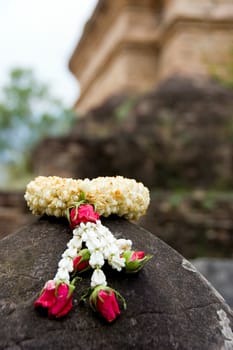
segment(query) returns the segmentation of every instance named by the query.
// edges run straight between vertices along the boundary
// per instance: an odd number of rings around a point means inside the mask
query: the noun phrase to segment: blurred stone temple
[[[191,77],[207,77],[212,71],[224,77],[228,73],[224,68],[232,57],[233,37],[233,0],[122,0],[116,1],[100,0],[92,16],[85,26],[83,34],[69,62],[70,69],[80,83],[81,93],[75,105],[76,110],[82,113],[99,104],[112,94],[125,92],[140,93],[148,91],[157,85],[163,79],[175,74]]]

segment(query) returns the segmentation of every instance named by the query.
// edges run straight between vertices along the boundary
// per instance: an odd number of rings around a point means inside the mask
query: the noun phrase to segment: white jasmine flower
[[[83,231],[83,229],[79,226],[77,227],[73,230],[73,236],[80,236],[81,238]]]
[[[86,231],[87,229],[89,232],[92,227],[93,229],[93,223],[89,222],[85,223],[87,224],[83,224]]]
[[[103,254],[99,251],[94,251],[91,255],[89,262],[90,266],[94,268],[103,266],[104,264],[104,259]]]
[[[91,287],[93,288],[100,285],[105,286],[107,285],[106,279],[105,275],[101,269],[95,269],[93,273],[91,279]]]
[[[62,254],[62,258],[64,258],[68,257],[72,258],[72,259],[76,257],[77,253],[77,249],[75,247],[71,247],[67,249],[66,249],[64,253]]]
[[[118,271],[121,271],[122,267],[126,266],[125,265],[125,258],[121,258],[121,257],[117,255],[114,255],[110,257],[108,261],[111,266]]]
[[[117,238],[116,243],[120,251],[120,253],[121,253],[126,250],[131,250],[132,245],[132,241],[131,240],[123,239],[118,239]]]
[[[101,240],[96,237],[92,237],[87,240],[86,241],[87,248],[92,252],[98,249],[102,248],[103,244]]]
[[[75,236],[68,242],[67,247],[69,248],[73,248],[80,249],[82,245],[82,238],[78,236]]]
[[[60,280],[65,281],[65,282],[69,283],[70,278],[69,273],[67,270],[68,269],[58,268],[57,272],[54,279],[55,281]]]
[[[66,270],[69,272],[72,272],[73,270],[73,260],[71,258],[67,257],[63,257],[59,262],[58,267]]]
[[[102,226],[102,225],[100,220],[97,220],[95,224],[96,224],[97,229],[100,227],[98,226]]]
[[[115,244],[113,245],[106,244],[103,250],[103,252],[104,258],[107,259],[111,256],[114,255],[119,255],[119,251],[118,247]]]
[[[82,233],[82,238],[83,242],[86,242],[88,239],[88,233],[86,231]]]
[[[101,237],[108,243],[110,244],[115,243],[116,239],[108,228],[103,226],[102,224],[102,228],[101,226],[98,232]]]
[[[88,228],[88,225],[82,222],[81,221],[79,228],[80,226],[80,228],[82,231],[86,229],[87,226]]]

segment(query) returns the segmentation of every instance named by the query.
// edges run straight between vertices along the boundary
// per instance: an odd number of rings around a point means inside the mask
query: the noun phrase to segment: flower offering
[[[87,179],[83,180],[64,179],[57,177],[44,177],[40,176],[28,184],[25,195],[26,202],[35,215],[43,215],[66,216],[73,234],[58,264],[57,271],[53,279],[48,281],[34,304],[36,309],[50,318],[59,318],[67,315],[72,308],[72,298],[75,287],[75,283],[83,272],[92,270],[91,275],[90,288],[82,299],[89,298],[89,303],[93,310],[98,313],[108,322],[114,321],[121,313],[118,302],[122,301],[124,309],[126,305],[124,298],[118,292],[108,285],[106,276],[103,270],[104,265],[107,264],[113,269],[127,273],[137,273],[151,257],[142,251],[136,251],[132,249],[132,241],[124,238],[116,238],[108,228],[101,223],[101,216],[107,216],[114,214],[131,219],[137,219],[144,214],[149,204],[149,191],[143,184],[131,179],[126,179],[122,177],[103,177],[91,180]]]

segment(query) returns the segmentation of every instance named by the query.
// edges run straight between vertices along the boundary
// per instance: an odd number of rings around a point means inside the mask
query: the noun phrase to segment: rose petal
[[[109,322],[111,322],[116,319],[116,318],[120,313],[119,307],[113,291],[110,293],[104,292],[106,291],[101,290],[98,294],[98,297],[96,305],[97,310],[98,310],[105,319]]]

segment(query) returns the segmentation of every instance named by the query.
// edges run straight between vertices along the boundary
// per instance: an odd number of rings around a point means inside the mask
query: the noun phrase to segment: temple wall
[[[98,77],[95,78],[93,82],[86,91],[81,94],[81,98],[79,100],[78,106],[78,110],[84,111],[90,108],[95,105],[98,105],[100,101],[101,101],[111,94],[121,91],[125,86],[126,76],[127,58],[124,52],[120,53],[116,56],[114,56],[110,64],[104,67],[99,73]]]
[[[130,46],[120,47],[117,53],[108,64],[102,70],[99,75],[90,86],[86,93],[82,94],[78,104],[78,109],[84,111],[94,105],[98,105],[102,101],[110,95],[126,91],[129,92],[143,92],[148,90],[153,85],[157,78],[157,59],[156,50],[151,47],[145,47]],[[139,81],[142,83],[138,86]]]
[[[142,1],[122,0],[115,2],[108,2],[104,0],[100,0],[98,5],[93,15],[87,24],[82,37],[73,54],[70,61],[70,69],[80,83],[80,96],[75,106],[76,110],[81,114],[103,102],[107,97],[126,90],[140,93],[151,89],[162,79],[175,74],[196,77],[206,77],[216,68],[223,76],[227,74],[224,70],[232,58],[233,38],[233,0],[149,0]]]
[[[233,16],[233,4],[232,0],[194,0],[196,1],[188,0],[171,0],[167,1],[163,1],[166,3],[164,13],[164,23],[173,21],[178,18],[186,18],[187,20],[195,18],[199,20],[201,19],[205,21],[210,19],[215,20],[220,20],[224,21],[228,19],[232,20]]]
[[[211,28],[206,24],[198,26],[183,24],[181,23],[176,26],[169,37],[165,41],[161,51],[159,71],[159,78],[160,80],[174,74],[189,76],[199,76],[206,77],[211,74],[217,69],[221,72],[223,76],[227,74],[226,69],[233,52],[233,27],[228,29],[221,27]]]

